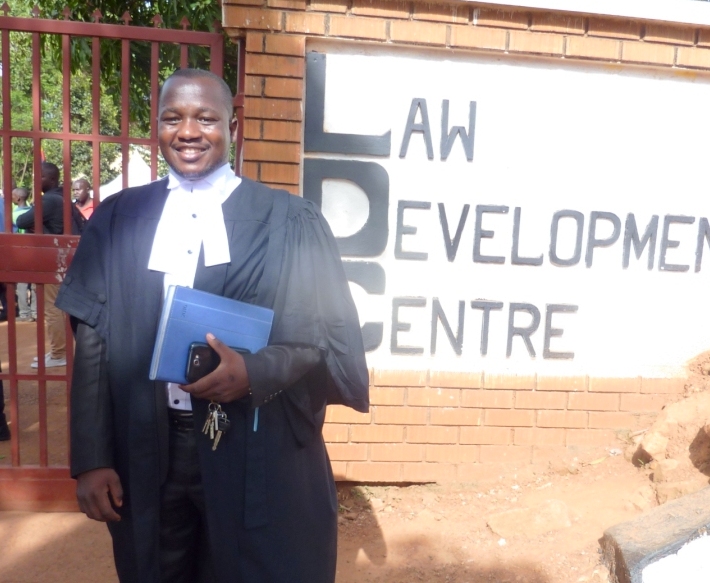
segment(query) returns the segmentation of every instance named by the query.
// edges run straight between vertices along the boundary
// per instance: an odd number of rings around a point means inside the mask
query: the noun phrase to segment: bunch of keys
[[[209,403],[208,410],[208,414],[204,425],[202,431],[205,435],[209,434],[210,438],[213,442],[212,451],[215,451],[223,433],[228,430],[230,426],[230,422],[226,414],[222,409],[220,404],[213,401]]]

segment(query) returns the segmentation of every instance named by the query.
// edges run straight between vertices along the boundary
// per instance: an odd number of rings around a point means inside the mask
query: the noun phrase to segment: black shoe
[[[0,441],[9,441],[11,438],[10,430],[7,424],[7,422],[2,422],[4,423],[0,423]]]

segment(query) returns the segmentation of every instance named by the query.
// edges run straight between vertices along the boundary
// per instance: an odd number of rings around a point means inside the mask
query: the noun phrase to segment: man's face
[[[236,139],[236,127],[231,121],[231,108],[220,99],[221,93],[216,82],[207,78],[176,78],[167,82],[163,89],[159,106],[158,123],[158,136],[161,151],[167,163],[173,171],[184,178],[197,179],[207,175],[228,161],[230,143]]]
[[[24,192],[18,189],[16,189],[12,191],[12,202],[16,205],[20,206],[24,206],[25,200]]]
[[[79,202],[79,203],[84,204],[88,200],[90,192],[90,188],[88,182],[84,180],[78,180],[73,182],[72,186],[72,190],[73,198]]]

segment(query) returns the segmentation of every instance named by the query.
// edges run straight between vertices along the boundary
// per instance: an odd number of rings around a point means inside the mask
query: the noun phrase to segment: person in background
[[[10,438],[10,432],[4,410],[5,406],[4,399],[4,392],[3,381],[0,379],[0,441],[8,441]],[[4,205],[2,196],[0,196],[0,233],[4,232]],[[2,311],[5,315],[6,318],[6,312]],[[4,284],[0,284],[4,288]],[[0,373],[2,369],[0,365]]]
[[[94,207],[93,200],[90,196],[91,186],[85,178],[76,179],[72,184],[72,194],[75,201],[75,204],[85,219],[88,220],[94,211]]]
[[[42,210],[43,233],[48,234],[63,234],[64,229],[63,216],[63,189],[59,181],[59,169],[55,164],[45,162],[41,163]],[[45,367],[49,368],[66,366],[66,338],[65,315],[54,305],[59,289],[59,284],[44,284],[46,325],[50,348],[50,352],[45,355]],[[35,207],[31,207],[28,211],[18,216],[15,223],[19,229],[25,229],[29,232],[34,232],[35,212]],[[86,220],[72,204],[72,234],[79,234]],[[36,361],[31,364],[31,368],[38,368],[40,364]]]
[[[24,322],[35,322],[37,317],[36,294],[34,285],[26,283],[17,283],[16,292],[18,300],[19,314],[18,320]],[[23,187],[18,187],[12,190],[13,205],[13,232],[25,233],[24,229],[17,228],[16,221],[19,216],[29,211],[30,207],[27,202],[29,197],[29,190]]]

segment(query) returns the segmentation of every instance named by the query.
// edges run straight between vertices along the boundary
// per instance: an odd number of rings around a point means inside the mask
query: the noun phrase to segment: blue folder
[[[270,309],[215,295],[210,293],[181,286],[169,286],[160,319],[149,375],[149,379],[183,384],[187,384],[186,374],[189,348],[192,343],[199,342],[206,343],[205,335],[210,332],[229,347],[242,349],[252,353],[267,345],[274,314]]]

